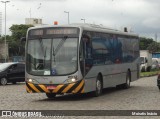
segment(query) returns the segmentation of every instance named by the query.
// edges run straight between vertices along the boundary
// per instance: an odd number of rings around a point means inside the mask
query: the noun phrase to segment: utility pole
[[[7,48],[6,41],[6,4],[10,2],[11,1],[0,1],[5,4],[5,61],[6,63],[7,55],[7,49],[6,46]]]
[[[0,38],[2,34],[2,12],[0,12]]]
[[[155,33],[155,40],[157,43],[157,33]]]
[[[65,11],[63,12],[68,14],[68,24],[70,24],[69,19],[69,12]]]

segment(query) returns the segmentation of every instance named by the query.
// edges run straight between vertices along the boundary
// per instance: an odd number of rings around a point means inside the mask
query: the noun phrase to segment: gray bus
[[[29,28],[27,33],[26,42],[26,89],[28,93],[46,93],[47,98],[54,98],[58,94],[71,94],[92,92],[95,96],[99,96],[102,92],[103,88],[111,87],[115,86],[119,87],[128,88],[130,87],[130,82],[138,79],[139,75],[139,64],[138,60],[139,56],[139,44],[138,35],[103,27],[101,26],[89,24],[69,24],[71,25],[59,26],[45,26]]]

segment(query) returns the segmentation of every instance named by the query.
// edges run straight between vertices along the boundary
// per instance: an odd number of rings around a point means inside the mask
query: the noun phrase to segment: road
[[[24,83],[20,83],[15,85],[11,84],[9,84],[6,86],[0,86],[0,110],[159,110],[160,108],[160,91],[159,91],[157,86],[156,85],[156,76],[152,76],[154,77],[140,78],[140,79],[136,81],[131,83],[131,88],[127,89],[123,89],[118,90],[115,88],[109,88],[104,90],[103,94],[99,97],[93,97],[89,94],[81,95],[71,95],[59,96],[54,99],[48,99],[45,94],[41,93],[30,94],[26,93],[25,89],[25,85]]]

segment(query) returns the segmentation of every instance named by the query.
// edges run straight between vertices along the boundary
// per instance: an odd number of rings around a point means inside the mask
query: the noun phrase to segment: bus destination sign
[[[49,35],[56,34],[54,35],[67,34],[77,34],[78,32],[78,30],[74,28],[64,28],[62,29],[47,29],[46,34]]]
[[[29,38],[33,38],[42,37],[49,38],[52,37],[50,36],[61,37],[61,35],[78,36],[79,31],[78,28],[43,28],[39,29],[33,29],[29,31]]]
[[[43,35],[43,30],[41,29],[33,29],[35,30],[31,30],[30,35],[39,36]]]

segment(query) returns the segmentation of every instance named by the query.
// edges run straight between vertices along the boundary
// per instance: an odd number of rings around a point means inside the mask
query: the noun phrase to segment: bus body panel
[[[111,65],[93,66],[92,68],[86,76],[87,80],[86,83],[91,83],[89,84],[84,84],[86,85],[84,86],[89,85],[89,87],[93,87],[91,88],[94,89],[90,91],[94,91],[95,89],[96,88],[91,86],[93,86],[97,85],[95,84],[96,82],[96,78],[98,75],[98,73],[101,73],[103,77],[103,87],[105,88],[109,87],[113,87],[117,85],[122,84],[126,82],[126,76],[128,69],[133,69],[131,70],[132,78],[131,76],[131,81],[137,80],[137,72],[136,65],[135,63],[129,64],[131,63],[127,63],[123,64],[119,64]],[[123,66],[123,70],[122,68]]]
[[[103,88],[112,87],[121,84],[126,83],[126,79],[127,71],[130,70],[131,74],[131,81],[134,81],[138,79],[139,68],[138,59],[138,58],[131,62],[125,63],[115,64],[117,63],[111,64],[93,64],[93,65],[87,74],[83,75],[80,64],[80,55],[79,53],[81,40],[83,33],[83,31],[95,32],[100,33],[105,33],[110,34],[121,35],[129,37],[130,36],[134,37],[138,37],[137,35],[133,34],[116,31],[110,30],[108,29],[94,28],[78,25],[69,25],[66,26],[64,26],[36,27],[41,29],[46,28],[56,28],[61,27],[61,28],[65,27],[78,28],[80,29],[79,34],[78,47],[78,51],[77,53],[78,57],[77,61],[78,63],[78,67],[76,72],[72,74],[68,75],[60,76],[36,76],[29,74],[26,71],[26,88],[28,93],[38,92],[53,93],[59,94],[66,93],[84,93],[94,91],[96,90],[96,80],[98,75],[100,74],[102,75],[103,83]],[[70,76],[77,76],[78,79],[77,82],[69,83],[65,82],[68,78]],[[51,86],[53,88],[55,85],[55,89],[51,90],[47,89],[47,86]],[[28,79],[33,79],[36,81],[32,83],[28,82]],[[34,29],[37,29],[35,28],[31,28],[27,31]],[[27,49],[27,44],[26,47]]]
[[[85,78],[84,92],[86,93],[89,92],[95,91],[96,87],[95,88],[96,84],[96,77],[93,77],[89,78]]]

